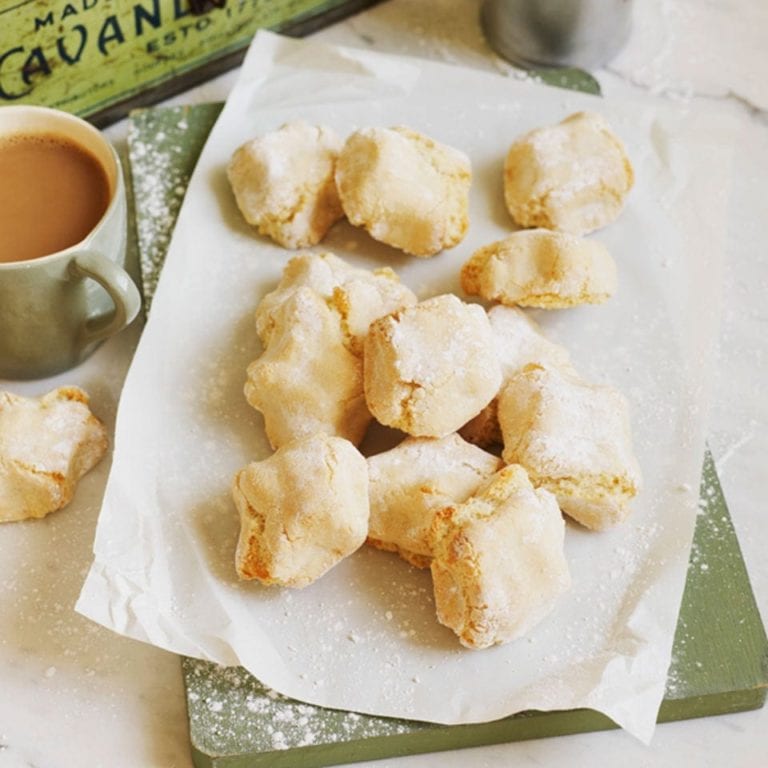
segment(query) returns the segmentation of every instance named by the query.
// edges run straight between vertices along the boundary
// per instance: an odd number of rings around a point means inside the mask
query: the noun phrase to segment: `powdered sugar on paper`
[[[267,686],[310,704],[389,716],[454,723],[492,720],[522,709],[598,708],[642,739],[650,738],[663,692],[696,512],[694,495],[679,493],[680,485],[698,486],[717,315],[727,157],[707,120],[693,110],[685,116],[654,101],[610,102],[476,72],[259,34],[192,178],[142,341],[125,385],[118,420],[114,462],[98,527],[94,563],[77,607],[81,612],[121,632],[191,656],[245,666]],[[233,150],[251,136],[297,118],[329,125],[344,136],[361,125],[406,124],[470,155],[474,172],[468,237],[460,246],[428,260],[408,258],[341,222],[320,246],[365,269],[389,264],[421,296],[459,290],[458,269],[475,248],[501,238],[513,228],[503,204],[500,179],[505,151],[518,135],[584,109],[600,111],[626,143],[638,180],[618,221],[595,235],[614,254],[619,270],[618,294],[604,305],[533,313],[548,337],[566,347],[578,373],[593,381],[613,384],[628,397],[645,488],[626,524],[597,536],[569,524],[565,547],[575,586],[552,615],[524,640],[482,652],[468,652],[435,619],[429,574],[408,566],[394,555],[364,548],[307,589],[294,592],[238,582],[232,564],[238,524],[228,488],[233,474],[247,462],[269,454],[261,420],[241,396],[246,367],[260,349],[252,323],[258,299],[274,287],[290,254],[255,235],[238,215],[223,170]],[[468,107],[479,92],[490,107],[477,113]],[[273,736],[278,746],[287,732],[276,726]]]

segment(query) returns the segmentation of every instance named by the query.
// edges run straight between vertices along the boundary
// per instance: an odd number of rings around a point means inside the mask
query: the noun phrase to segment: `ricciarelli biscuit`
[[[362,354],[362,341],[372,321],[393,311],[416,303],[416,296],[408,287],[401,283],[397,275],[392,269],[385,267],[371,271],[353,267],[333,254],[328,252],[320,254],[310,253],[301,254],[291,258],[284,269],[281,279],[276,289],[264,296],[256,310],[256,327],[258,335],[264,344],[268,344],[275,322],[274,317],[280,306],[298,288],[303,286],[313,289],[338,315],[347,345],[355,354]]]
[[[242,579],[256,579],[265,584],[302,587],[312,583],[365,542],[369,512],[367,466],[365,460],[349,441],[321,434],[286,445],[266,460],[252,463],[236,474],[233,483],[233,497],[240,515],[241,527],[236,553],[236,570]]]
[[[569,307],[585,303],[602,303],[612,296],[616,289],[616,269],[614,261],[607,249],[601,243],[565,233],[541,229],[518,231],[504,239],[483,247],[476,251],[461,269],[461,284],[466,293],[506,304],[552,309]]]
[[[506,205],[514,221],[522,227],[543,227],[582,235],[606,226],[618,216],[634,180],[633,170],[624,146],[601,115],[589,112],[580,112],[570,116],[557,125],[539,128],[526,134],[513,143],[507,154],[504,167],[504,190]]]
[[[368,458],[370,504],[371,508],[368,535],[368,543],[378,548],[396,552],[408,562],[418,567],[428,567],[431,559],[431,549],[428,538],[435,511],[447,505],[464,501],[492,474],[502,466],[500,459],[466,442],[458,435],[452,434],[442,438],[409,437],[392,449]]]
[[[516,639],[530,631],[552,610],[558,597],[570,587],[571,580],[564,554],[564,522],[554,497],[545,490],[534,488],[522,467],[510,465],[493,475],[478,491],[464,503],[447,507],[436,514],[431,531],[433,557],[431,568],[438,620],[457,634],[461,643],[468,648],[484,648]]]
[[[447,294],[432,298],[384,317],[372,323],[364,344],[364,382],[366,401],[371,412],[379,422],[417,436],[443,437],[455,431],[486,406],[496,394],[501,382],[501,371],[494,352],[492,332],[486,313],[480,306],[466,304],[453,295]]]
[[[551,341],[545,337],[539,325],[522,310],[498,304],[488,311],[488,317],[492,330],[496,354],[505,380],[532,362],[545,366],[572,369],[570,355],[564,347]]]
[[[640,471],[633,452],[627,403],[624,397],[612,387],[587,383],[568,371],[530,365],[510,379],[499,396],[498,415],[504,442],[503,459],[508,463],[519,463],[526,469],[533,483],[555,494],[562,511],[589,529],[603,529],[624,520],[628,512],[628,503],[637,493],[640,483]]]
[[[342,140],[328,128],[297,121],[283,125],[280,129],[251,140],[236,150],[226,170],[239,208],[246,221],[260,232],[286,248],[306,247],[318,243],[333,224],[343,216],[334,180],[335,164]]]
[[[573,371],[568,351],[562,346],[547,339],[537,324],[518,308],[501,305],[496,305],[487,312],[493,334],[495,351],[502,370],[502,385],[527,365],[535,363],[543,367],[553,367]],[[498,399],[494,398],[480,413],[461,428],[460,433],[463,438],[474,444],[486,448],[503,443],[497,415]]]
[[[306,287],[299,287],[285,300],[274,314],[269,343],[262,355],[248,366],[245,393],[247,401],[264,415],[265,431],[272,447],[277,448],[291,441],[318,433],[342,436],[356,444],[360,442],[371,419],[364,398],[362,360],[347,348],[338,316],[316,292]]]
[[[371,321],[399,308],[416,303],[416,297],[389,268],[370,271],[352,267],[331,253],[315,254],[306,253],[289,259],[277,288],[263,298],[256,310],[256,330],[265,347],[263,354],[249,366],[245,391],[248,402],[264,414],[267,435],[273,447],[316,431],[343,436],[358,445],[371,418],[364,400],[362,372],[362,344]]]
[[[357,131],[348,138],[339,156],[336,169],[336,182],[344,212],[352,224],[364,227],[374,239],[420,257],[428,257],[455,245],[463,239],[468,227],[468,204],[471,179],[471,165],[465,154],[406,127],[368,128]]]
[[[28,398],[0,391],[0,523],[42,517],[63,507],[71,501],[80,478],[100,461],[107,448],[106,427],[90,412],[88,395],[77,387],[62,387],[39,398]]]

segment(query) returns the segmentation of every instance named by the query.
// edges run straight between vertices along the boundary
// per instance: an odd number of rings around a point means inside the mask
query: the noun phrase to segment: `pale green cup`
[[[37,106],[0,106],[0,137],[16,134],[58,134],[88,149],[104,168],[110,185],[110,204],[99,222],[81,242],[64,250],[30,260],[0,263],[0,378],[13,379],[42,378],[71,368],[89,356],[100,342],[122,330],[135,318],[142,304],[139,291],[123,266],[126,248],[126,195],[121,166],[115,150],[102,134],[87,122],[64,112]],[[49,212],[40,211],[41,218]]]

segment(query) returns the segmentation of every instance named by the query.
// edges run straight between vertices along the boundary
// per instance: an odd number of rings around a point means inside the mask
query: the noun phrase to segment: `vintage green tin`
[[[155,101],[210,77],[238,63],[255,32],[262,27],[294,35],[304,34],[369,5],[376,0],[74,0],[70,2],[37,0],[0,0],[0,105],[19,103],[41,104],[64,109],[103,125],[125,114],[130,108]]]

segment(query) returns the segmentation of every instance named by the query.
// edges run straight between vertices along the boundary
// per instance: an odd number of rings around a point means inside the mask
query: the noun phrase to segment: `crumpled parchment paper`
[[[663,693],[694,526],[718,317],[729,159],[726,138],[706,115],[655,101],[602,99],[443,64],[291,40],[260,32],[252,44],[240,77],[200,157],[183,205],[146,328],[126,380],[117,421],[114,458],[97,529],[93,562],[76,609],[117,632],[187,655],[246,667],[265,684],[288,696],[322,706],[443,723],[485,722],[527,709],[595,708],[643,740],[650,740]],[[474,249],[515,229],[503,205],[502,166],[507,147],[519,134],[584,108],[602,112],[626,144],[638,178],[618,221],[593,236],[609,247],[618,264],[619,291],[606,305],[533,313],[549,337],[567,346],[582,376],[619,387],[630,400],[637,453],[645,481],[628,522],[608,532],[591,533],[569,523],[565,545],[574,583],[553,614],[525,639],[484,651],[467,651],[435,620],[430,578],[392,555],[364,547],[312,586],[297,592],[237,581],[233,561],[239,522],[230,495],[231,477],[244,464],[270,455],[260,416],[247,405],[242,392],[246,366],[259,352],[252,313],[262,294],[273,288],[291,253],[259,237],[242,221],[225,177],[225,165],[238,145],[293,118],[330,125],[343,135],[367,125],[407,125],[466,152],[472,160],[471,228],[462,244],[431,259],[417,260],[377,243],[345,222],[337,224],[320,247],[367,268],[390,264],[421,297],[459,289],[458,270]]]

